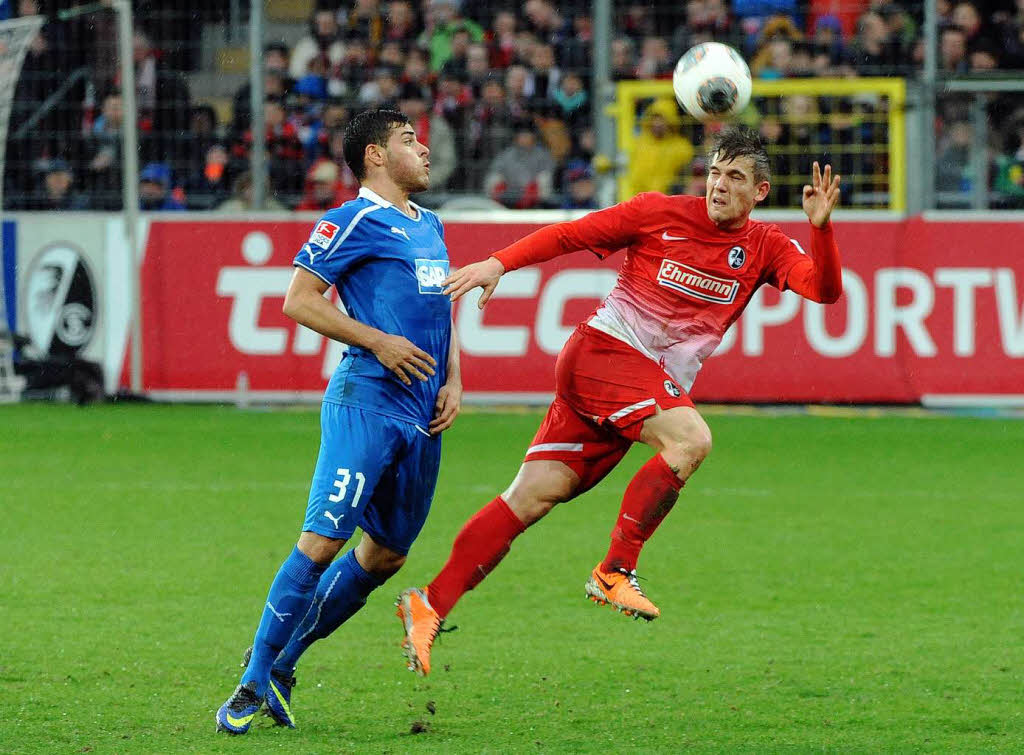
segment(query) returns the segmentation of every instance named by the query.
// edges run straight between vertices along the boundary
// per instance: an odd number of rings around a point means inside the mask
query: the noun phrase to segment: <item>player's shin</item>
[[[615,526],[611,534],[611,544],[605,559],[600,566],[604,572],[611,572],[623,569],[629,572],[635,570],[641,549],[673,507],[684,484],[667,464],[661,454],[657,454],[638,471],[626,489]]]
[[[493,500],[468,520],[455,539],[448,562],[427,588],[427,595],[431,605],[440,617],[445,617],[463,594],[478,585],[498,564],[510,550],[511,542],[525,530],[525,526],[500,496]]]
[[[340,558],[334,561],[320,577],[312,604],[301,623],[294,631],[290,639],[273,664],[274,669],[292,674],[300,657],[313,642],[328,636],[365,605],[368,595],[384,583],[384,579],[364,570],[356,558],[354,550],[349,550]]]
[[[315,588],[325,568],[323,564],[317,564],[296,547],[282,565],[270,589],[264,608],[263,614],[253,642],[253,652],[248,666],[242,678],[242,683],[256,682],[256,694],[262,698],[266,693],[271,666],[301,620],[306,614],[314,595]]]

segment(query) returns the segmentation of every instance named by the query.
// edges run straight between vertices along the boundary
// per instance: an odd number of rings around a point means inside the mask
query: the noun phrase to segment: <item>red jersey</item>
[[[604,258],[621,249],[626,252],[614,289],[587,320],[589,325],[627,343],[654,360],[688,392],[704,360],[716,349],[728,327],[738,318],[756,290],[766,283],[785,291],[795,270],[803,282],[814,266],[799,244],[773,224],[752,220],[736,231],[719,230],[708,216],[704,197],[671,196],[650,192],[568,223],[558,224],[531,235],[494,255],[508,270],[574,250],[587,249]],[[825,232],[834,251],[830,228]],[[834,262],[838,268],[837,249]]]

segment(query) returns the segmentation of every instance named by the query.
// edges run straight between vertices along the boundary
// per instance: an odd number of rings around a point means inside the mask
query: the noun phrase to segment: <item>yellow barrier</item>
[[[825,131],[842,128],[857,136],[866,130],[873,137],[866,140],[820,142],[812,144],[787,144],[768,140],[766,146],[773,163],[773,194],[789,198],[782,206],[798,206],[799,189],[808,179],[805,171],[787,173],[778,169],[777,164],[798,162],[812,151],[817,151],[810,157],[821,158],[826,151],[830,161],[841,171],[852,200],[847,206],[882,208],[901,212],[906,208],[905,82],[902,78],[866,77],[837,79],[811,78],[754,81],[751,105],[735,119],[756,128],[766,120],[775,121],[776,129],[815,124]],[[644,100],[673,97],[670,80],[645,80],[617,82],[615,103],[608,111],[617,120],[617,145],[619,154],[627,157],[632,154],[639,125],[638,103]],[[859,99],[876,99],[879,105],[876,112],[866,111],[843,113],[819,111],[823,102],[834,108],[841,103],[848,106]],[[784,112],[786,108],[801,105],[795,98],[800,96],[815,98],[819,112],[805,113]],[[697,136],[701,133],[700,123],[684,115],[683,128],[700,152]],[[618,177],[619,199],[628,199],[628,166]],[[885,124],[876,136],[870,127]]]

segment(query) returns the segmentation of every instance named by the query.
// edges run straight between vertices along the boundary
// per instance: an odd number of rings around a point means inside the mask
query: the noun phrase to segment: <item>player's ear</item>
[[[385,156],[385,149],[379,145],[374,143],[370,143],[366,147],[364,154],[364,164],[367,168],[372,165],[379,167],[384,164]]]
[[[762,181],[756,186],[755,201],[759,202],[763,201],[768,195],[770,191],[770,183],[767,181]]]

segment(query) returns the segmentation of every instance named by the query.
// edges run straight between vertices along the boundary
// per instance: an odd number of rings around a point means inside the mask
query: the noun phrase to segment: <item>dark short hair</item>
[[[768,156],[763,143],[757,131],[741,126],[731,126],[724,129],[713,137],[711,149],[708,154],[708,165],[716,158],[729,161],[739,157],[750,157],[753,162],[755,184],[770,180],[770,165]]]
[[[397,126],[410,124],[408,118],[398,111],[389,109],[365,110],[352,118],[345,130],[343,150],[346,162],[359,182],[366,177],[366,169],[364,160],[366,148],[372,143],[385,148],[392,129]]]

